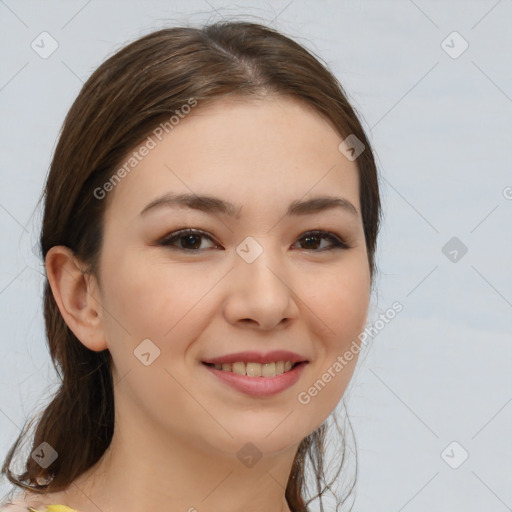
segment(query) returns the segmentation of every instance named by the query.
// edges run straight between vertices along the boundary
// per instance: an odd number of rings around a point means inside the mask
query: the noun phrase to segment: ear
[[[95,351],[107,350],[108,346],[102,324],[102,309],[98,284],[96,278],[85,271],[85,265],[78,260],[70,249],[64,246],[54,246],[48,252],[45,259],[46,270],[50,286],[63,319],[79,340],[89,349]]]

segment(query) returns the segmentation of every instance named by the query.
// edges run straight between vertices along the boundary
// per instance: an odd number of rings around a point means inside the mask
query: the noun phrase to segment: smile
[[[308,362],[305,361],[296,363],[277,361],[279,362],[262,364],[248,362],[224,363],[219,370],[219,364],[211,364],[203,362],[203,366],[220,382],[242,393],[256,397],[268,397],[280,393],[293,386],[299,379]],[[256,375],[250,376],[246,373],[253,371],[257,372],[259,371],[273,374],[265,377]],[[283,373],[277,374],[276,367],[280,370],[281,366],[283,362]],[[262,368],[268,366],[267,370]],[[285,370],[285,365],[289,369]]]
[[[204,363],[210,366],[215,367],[215,369],[238,374],[239,375],[246,375],[250,377],[274,377],[289,371],[295,366],[301,363],[294,363],[291,361],[278,361],[262,364],[254,362],[240,362],[216,364]]]

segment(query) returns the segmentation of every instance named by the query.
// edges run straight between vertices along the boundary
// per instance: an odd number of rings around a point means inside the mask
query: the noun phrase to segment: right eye
[[[201,238],[206,238],[213,242],[214,242],[213,238],[209,235],[199,230],[189,228],[185,229],[181,229],[172,233],[171,233],[160,240],[159,245],[188,252],[196,252],[204,250],[206,249],[201,247]],[[214,245],[214,248],[219,247],[218,245]]]

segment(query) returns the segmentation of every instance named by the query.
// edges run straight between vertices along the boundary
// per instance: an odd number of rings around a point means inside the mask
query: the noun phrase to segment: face
[[[111,191],[104,221],[104,237],[99,265],[102,327],[113,361],[116,402],[116,422],[155,432],[206,451],[233,455],[249,440],[263,453],[274,453],[299,443],[327,418],[344,394],[358,357],[339,363],[364,328],[370,295],[370,276],[362,222],[357,167],[338,151],[341,138],[328,122],[308,108],[286,97],[221,101],[196,109],[169,132]],[[204,361],[250,350],[264,355],[277,350],[293,352],[303,364],[277,377],[239,377],[231,371],[229,382]],[[321,202],[297,205],[320,197],[342,199],[339,205],[321,208]],[[177,194],[190,194],[196,203],[181,204],[162,199]],[[269,382],[265,386],[243,383],[252,378]],[[212,196],[216,201],[197,201],[198,196]],[[275,355],[274,361],[291,359],[291,355]],[[258,365],[248,365],[258,373]],[[233,204],[222,209],[222,202]]]

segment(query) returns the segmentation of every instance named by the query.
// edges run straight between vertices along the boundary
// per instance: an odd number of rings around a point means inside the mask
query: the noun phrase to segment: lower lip
[[[263,397],[272,396],[284,391],[294,385],[300,377],[308,362],[302,362],[289,371],[274,377],[252,377],[222,370],[217,370],[214,366],[210,366],[203,364],[210,372],[222,381],[237,390],[246,394],[257,397]]]

